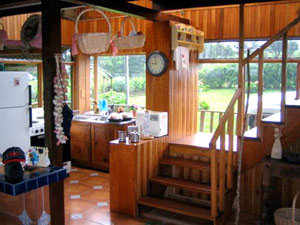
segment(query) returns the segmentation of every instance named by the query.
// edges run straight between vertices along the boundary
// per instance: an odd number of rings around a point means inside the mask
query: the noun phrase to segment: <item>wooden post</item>
[[[218,213],[217,198],[217,169],[216,152],[216,145],[214,142],[213,145],[211,147],[211,215],[212,217],[216,217]]]
[[[94,56],[94,95],[93,97],[94,101],[98,103],[98,56]],[[96,106],[94,104],[94,111],[96,110]]]
[[[281,85],[281,117],[280,121],[283,122],[284,122],[285,107],[286,89],[286,82],[287,64],[287,51],[288,47],[287,36],[287,32],[283,35],[282,48],[282,68]]]
[[[257,131],[257,136],[260,137],[261,137],[261,127],[262,111],[263,104],[262,100],[263,92],[263,63],[264,53],[262,49],[261,52],[259,54],[259,63],[258,68],[259,72],[258,77],[258,90],[257,115],[256,119]]]
[[[244,4],[240,4],[239,19],[239,58],[238,77],[238,87],[241,88],[241,94],[239,98],[238,105],[238,110],[237,129],[237,135],[240,136],[242,132],[243,122],[244,108],[245,88],[245,82],[243,66],[244,50]]]
[[[42,0],[42,37],[43,41],[42,46],[43,71],[44,77],[43,81],[44,87],[44,100],[45,122],[45,144],[49,149],[50,159],[52,164],[58,166],[62,166],[63,158],[62,146],[57,146],[56,144],[57,140],[54,131],[54,118],[53,114],[54,106],[52,102],[54,95],[53,80],[56,74],[56,64],[54,56],[55,53],[61,53],[61,28],[60,5],[60,0]],[[64,225],[64,188],[63,181],[61,181],[50,185],[49,192],[50,196],[51,224],[60,225]]]
[[[125,67],[124,65],[125,69],[125,78],[126,94],[126,105],[129,105],[129,57],[127,54],[125,57],[125,65],[124,63]]]
[[[298,62],[297,65],[296,80],[296,98],[294,99],[298,100],[300,96],[299,97],[300,87],[300,62]]]

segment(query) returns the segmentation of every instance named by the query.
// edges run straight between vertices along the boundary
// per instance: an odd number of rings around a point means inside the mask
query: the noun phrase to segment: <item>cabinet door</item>
[[[87,165],[91,164],[90,163],[91,156],[90,155],[90,139],[91,141],[90,134],[90,125],[89,123],[72,121],[71,132],[71,160],[75,163]]]
[[[116,139],[117,134],[117,130],[115,126],[111,125],[102,125],[92,124],[92,133],[91,131],[92,136],[91,147],[92,147],[91,156],[91,161],[93,166],[98,168],[105,169],[109,169],[109,142],[115,139]]]

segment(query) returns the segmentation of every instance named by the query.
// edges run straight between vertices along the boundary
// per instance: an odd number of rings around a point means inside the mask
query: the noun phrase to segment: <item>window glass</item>
[[[29,80],[29,85],[31,85],[32,89],[32,103],[33,107],[37,107],[38,105],[38,65],[36,64],[5,64],[5,71],[23,71],[28,72],[30,73]]]
[[[98,90],[95,91],[98,95],[99,100],[103,99],[107,100],[109,104],[120,104],[129,105],[136,104],[140,106],[145,106],[145,95],[146,73],[146,68],[145,63],[146,59],[145,55],[126,55],[122,56],[98,56]],[[93,99],[94,94],[94,90],[93,84],[94,82],[93,78],[91,78],[91,99]],[[93,76],[93,70],[94,62],[95,61],[91,60],[91,77],[95,76]],[[128,76],[128,83],[126,77]]]
[[[213,42],[205,43],[204,53],[203,51],[199,56],[199,59],[238,59],[238,51],[239,43],[234,41],[230,42]],[[264,58],[270,59],[274,59],[281,58],[282,54],[282,40],[278,40],[265,49],[264,54]],[[300,58],[300,40],[288,40],[288,58]],[[248,56],[247,55],[247,50],[250,50],[250,54],[267,42],[265,41],[245,41],[244,46],[244,57]]]
[[[72,98],[72,93],[73,81],[72,83],[73,79],[73,66],[71,65],[65,65],[65,68],[69,76],[68,80],[67,78],[68,83],[67,90],[68,88],[67,97],[68,98],[67,102],[71,109],[73,107]]]

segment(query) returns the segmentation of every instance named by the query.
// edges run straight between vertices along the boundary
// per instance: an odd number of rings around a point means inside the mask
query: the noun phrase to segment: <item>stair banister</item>
[[[248,60],[249,62],[253,59],[258,55],[259,55],[260,51],[265,49],[269,46],[274,42],[283,36],[283,35],[300,22],[300,14],[298,17],[289,24],[276,34],[272,37],[264,44],[260,48],[255,51],[248,57],[243,60],[243,64],[244,66],[247,62]]]
[[[218,211],[217,198],[217,184],[218,164],[216,159],[216,155],[217,141],[220,136],[220,142],[221,152],[219,166],[220,164],[219,171],[219,208],[222,212],[225,208],[225,169],[226,171],[225,164],[225,140],[226,142],[225,133],[225,127],[227,121],[228,123],[227,127],[229,138],[229,144],[228,142],[229,149],[227,165],[227,187],[230,188],[232,187],[232,174],[233,140],[233,132],[234,106],[240,96],[242,92],[242,88],[237,88],[225,112],[222,117],[220,122],[210,142],[211,152],[211,214],[214,218],[216,216]]]
[[[226,110],[222,117],[220,122],[216,130],[215,131],[213,136],[210,142],[210,146],[212,147],[216,142],[219,137],[221,134],[222,129],[224,129],[226,121],[227,121],[229,117],[236,102],[240,96],[241,92],[242,92],[242,88],[237,88]]]
[[[262,111],[263,101],[263,75],[264,53],[262,49],[259,54],[258,65],[258,73],[259,71],[258,78],[258,89],[257,114],[256,120],[257,132],[257,136],[260,137],[261,137],[261,125],[262,115],[263,109]]]
[[[280,121],[283,122],[284,120],[285,109],[285,105],[286,99],[285,101],[286,95],[286,82],[287,64],[287,56],[288,42],[287,33],[286,31],[283,35],[282,48],[282,61],[281,86],[281,111],[280,117],[281,117]]]
[[[297,65],[297,71],[296,80],[297,78],[296,83],[296,96],[295,100],[298,100],[300,96],[300,62],[298,62]]]

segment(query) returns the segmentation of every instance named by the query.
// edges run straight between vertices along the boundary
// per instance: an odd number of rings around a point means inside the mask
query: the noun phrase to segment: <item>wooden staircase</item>
[[[234,178],[235,166],[231,164],[231,174],[228,177],[228,169],[224,170],[224,174],[218,170],[217,174],[218,186],[216,193],[218,201],[223,198],[224,206],[224,210],[218,211],[215,215],[212,211],[212,205],[211,200],[214,189],[211,184],[212,168],[212,164],[210,159],[212,150],[209,143],[214,134],[199,133],[192,136],[170,143],[169,150],[169,156],[160,161],[160,172],[158,176],[153,176],[149,181],[149,192],[148,196],[142,198],[138,201],[139,205],[145,206],[175,213],[212,222],[214,224],[220,224],[225,218],[224,216],[230,212],[233,199],[235,195],[235,188],[229,186],[225,180]],[[207,178],[207,182],[191,178],[182,178],[176,175],[176,170],[188,170],[205,174]],[[221,149],[218,149],[216,163],[219,167],[222,163],[222,158],[220,156]],[[223,159],[228,161],[228,150],[224,153],[227,154]],[[224,179],[224,188],[220,188],[221,184]],[[191,197],[187,197],[183,194],[189,193]],[[200,159],[193,160],[196,156]],[[219,179],[222,173],[223,179]],[[231,154],[232,159],[235,154]],[[181,158],[184,156],[190,158]],[[226,163],[227,168],[230,166]],[[226,207],[224,202],[227,202]],[[231,162],[236,160],[229,160]],[[192,196],[198,196],[196,198]]]
[[[200,133],[170,143],[169,148],[169,155],[159,162],[160,171],[158,176],[153,176],[149,181],[149,189],[148,196],[141,197],[138,201],[140,208],[145,206],[199,219],[210,221],[214,224],[225,224],[232,207],[236,190],[236,172],[238,147],[243,125],[244,117],[244,101],[245,85],[243,82],[236,90],[234,95],[221,119],[218,127],[214,133]],[[242,59],[243,51],[241,49],[240,60],[240,72],[244,70],[244,66],[259,55],[258,98],[257,127],[249,133],[248,131],[249,136],[245,142],[244,147],[243,164],[245,168],[249,168],[270,153],[270,149],[274,141],[273,132],[273,124],[279,124],[284,125],[283,134],[283,144],[289,144],[296,138],[300,138],[300,120],[295,118],[300,118],[300,103],[296,101],[289,102],[285,100],[286,85],[287,43],[287,32],[297,24],[300,20],[300,16],[275,35],[260,48],[255,51],[246,59]],[[267,119],[262,119],[263,70],[263,51],[275,41],[281,38],[283,39],[281,107],[281,111],[279,115],[275,115]],[[300,79],[300,73],[299,73],[297,89],[297,93],[296,98],[299,99]],[[236,123],[234,120],[234,110],[238,104],[238,114]],[[194,172],[199,176],[193,177]],[[192,171],[186,174],[187,170]]]

